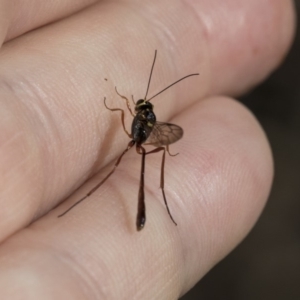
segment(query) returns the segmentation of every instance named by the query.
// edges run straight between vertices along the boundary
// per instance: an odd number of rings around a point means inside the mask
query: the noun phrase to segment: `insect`
[[[174,82],[153,96],[147,99],[149,88],[157,54],[157,49],[155,53],[148,82],[146,93],[144,98],[135,102],[132,95],[132,100],[135,106],[134,113],[131,109],[129,101],[126,97],[118,93],[116,86],[115,88],[116,92],[126,103],[128,109],[133,118],[130,134],[125,127],[124,118],[124,110],[119,108],[109,108],[106,104],[106,98],[104,98],[104,104],[107,109],[113,112],[116,111],[121,111],[121,120],[123,128],[128,137],[131,139],[126,148],[118,158],[113,168],[103,180],[94,187],[82,198],[74,204],[67,210],[57,217],[62,217],[73,208],[95,192],[115,171],[125,154],[135,145],[136,147],[136,151],[141,157],[141,165],[140,180],[138,196],[138,205],[136,221],[136,227],[138,231],[144,228],[146,220],[146,213],[144,189],[145,159],[146,155],[147,155],[163,151],[161,167],[161,171],[160,186],[167,211],[174,224],[177,225],[169,209],[164,189],[164,177],[165,155],[167,151],[170,156],[175,156],[179,153],[172,155],[169,151],[169,145],[179,140],[183,135],[183,129],[175,124],[160,122],[156,120],[156,117],[153,111],[154,106],[149,102],[154,98],[177,83],[189,77],[199,75],[198,73],[188,75]],[[157,147],[147,153],[143,145],[144,145],[151,145]]]

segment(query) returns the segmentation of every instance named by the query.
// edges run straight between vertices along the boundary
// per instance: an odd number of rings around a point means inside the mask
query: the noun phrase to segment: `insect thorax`
[[[137,113],[133,120],[132,124],[132,128],[131,131],[133,139],[137,144],[141,144],[145,142],[151,133],[154,125],[156,121],[156,117],[152,109],[152,103],[147,103],[145,104],[146,108],[137,110],[136,108]],[[150,104],[151,106],[146,105]]]

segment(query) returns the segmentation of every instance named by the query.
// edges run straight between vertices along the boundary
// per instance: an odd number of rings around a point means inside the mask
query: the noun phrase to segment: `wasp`
[[[125,114],[123,109],[119,108],[109,108],[106,103],[106,97],[104,97],[104,104],[107,109],[113,112],[116,111],[121,111],[121,122],[124,130],[130,139],[130,140],[126,148],[118,158],[112,170],[108,173],[106,177],[94,187],[82,198],[74,204],[67,210],[57,217],[62,217],[73,208],[95,192],[115,171],[124,156],[132,147],[136,146],[136,151],[141,157],[141,165],[140,180],[138,196],[138,205],[136,221],[136,227],[138,231],[144,228],[146,220],[146,212],[144,188],[145,162],[146,155],[162,152],[161,172],[160,185],[165,205],[170,218],[175,225],[177,225],[170,211],[167,201],[164,189],[164,178],[165,156],[167,151],[170,156],[176,156],[178,153],[174,155],[169,152],[169,145],[181,139],[183,135],[183,129],[177,125],[169,123],[161,122],[157,121],[154,111],[153,112],[154,106],[150,101],[163,92],[179,82],[189,77],[199,75],[199,73],[191,74],[185,76],[169,85],[165,88],[148,99],[147,98],[157,54],[157,50],[156,49],[151,69],[146,92],[145,97],[135,102],[132,95],[132,100],[135,106],[134,113],[131,109],[129,100],[124,96],[118,93],[116,86],[115,89],[116,92],[126,103],[128,109],[133,118],[130,134],[125,127],[124,118]],[[143,145],[153,145],[155,148],[147,153]]]

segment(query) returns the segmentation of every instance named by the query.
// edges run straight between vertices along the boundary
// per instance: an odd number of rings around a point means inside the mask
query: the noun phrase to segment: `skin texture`
[[[50,1],[43,7],[35,0],[19,1],[0,0],[0,36],[2,43],[0,54],[0,163],[1,167],[0,192],[0,294],[2,299],[176,299],[187,291],[240,242],[254,225],[264,206],[270,190],[273,173],[271,152],[265,135],[252,114],[229,96],[239,95],[263,80],[283,59],[292,41],[295,19],[291,1],[275,0],[229,0],[175,1],[171,7],[168,1]],[[79,199],[110,171],[115,160],[126,147],[128,140],[121,127],[120,116],[105,109],[103,102],[104,95],[110,107],[125,107],[123,100],[115,94],[114,86],[129,99],[133,93],[136,100],[144,96],[155,48],[159,51],[149,93],[149,97],[180,77],[199,71],[199,76],[187,79],[153,100],[157,120],[174,122],[185,130],[184,138],[170,148],[172,153],[180,152],[178,157],[166,157],[165,188],[170,209],[179,226],[174,226],[165,210],[159,185],[161,154],[147,155],[145,185],[147,216],[146,227],[138,234],[135,223],[140,164],[140,157],[133,149],[125,156],[116,172],[97,192],[62,218],[56,217]],[[125,121],[129,130],[132,118],[126,111]],[[98,171],[97,175],[88,180],[78,191],[73,192]]]

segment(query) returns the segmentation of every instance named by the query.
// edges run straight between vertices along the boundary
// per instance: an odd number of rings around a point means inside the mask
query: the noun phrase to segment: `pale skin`
[[[294,30],[294,14],[291,1],[232,0],[174,1],[123,1],[105,2],[88,0],[22,1],[0,0],[0,37],[3,43],[0,55],[0,124],[1,128],[0,157],[1,175],[0,202],[0,299],[43,299],[176,299],[186,292],[243,239],[255,223],[267,200],[273,178],[273,165],[270,149],[265,135],[251,112],[230,97],[239,95],[260,82],[281,62],[291,43]],[[199,76],[187,79],[152,101],[159,121],[170,121],[181,126],[185,132],[183,139],[170,147],[171,153],[181,153],[175,157],[166,156],[165,187],[170,209],[178,227],[172,223],[165,208],[159,187],[161,153],[147,156],[145,184],[147,223],[140,233],[135,228],[140,156],[132,149],[126,154],[116,172],[98,191],[63,217],[56,218],[110,171],[116,159],[130,141],[122,128],[119,112],[108,112],[103,103],[104,96],[109,107],[125,108],[125,123],[129,132],[132,118],[124,102],[115,92],[114,86],[130,100],[132,93],[136,99],[143,98],[155,48],[158,54],[149,96],[186,74],[200,72]],[[97,171],[101,172],[84,184]]]

